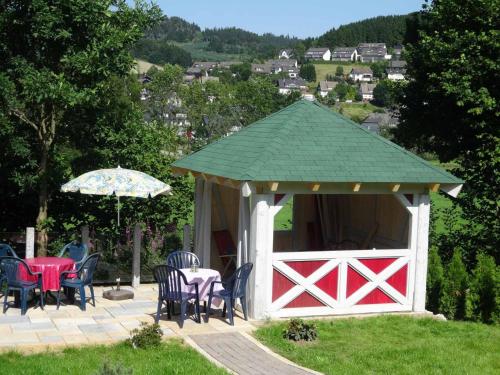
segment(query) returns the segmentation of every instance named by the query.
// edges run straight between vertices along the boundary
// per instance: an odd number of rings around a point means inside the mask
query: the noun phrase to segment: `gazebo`
[[[232,248],[235,253],[235,266],[250,261],[254,266],[249,285],[249,313],[252,318],[282,317],[405,311],[425,311],[425,304],[430,200],[429,193],[440,190],[454,197],[460,192],[463,181],[383,138],[366,131],[357,124],[316,102],[301,100],[174,163],[174,171],[179,174],[192,173],[196,179],[195,204],[195,234],[194,249],[204,266],[222,270],[228,267]],[[279,220],[289,224],[279,228],[275,225],[275,217],[285,215]]]

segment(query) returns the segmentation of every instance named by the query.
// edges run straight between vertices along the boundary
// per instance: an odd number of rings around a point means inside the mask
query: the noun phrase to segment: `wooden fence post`
[[[141,224],[136,222],[134,229],[133,240],[133,258],[132,273],[133,271],[132,280],[132,288],[138,288],[140,284],[140,259],[141,243],[142,237]]]
[[[25,257],[26,259],[33,258],[34,258],[35,254],[34,255],[35,237],[35,228],[33,227],[27,227],[26,230],[26,250]]]
[[[85,225],[81,227],[81,243],[86,245],[88,249],[89,245],[89,226],[87,225]]]

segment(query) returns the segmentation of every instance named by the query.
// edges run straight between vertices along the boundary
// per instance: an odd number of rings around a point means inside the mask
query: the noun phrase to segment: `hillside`
[[[318,37],[315,44],[332,48],[340,46],[354,46],[364,42],[368,43],[383,42],[390,46],[403,43],[407,25],[407,21],[413,14],[401,15],[381,16],[343,25],[337,28],[333,28],[324,34]]]

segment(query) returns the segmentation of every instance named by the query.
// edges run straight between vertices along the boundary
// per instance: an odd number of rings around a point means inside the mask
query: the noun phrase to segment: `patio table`
[[[219,271],[211,269],[202,268],[198,268],[197,272],[192,272],[190,268],[185,268],[181,270],[186,277],[188,283],[192,283],[194,282],[198,283],[199,295],[200,301],[208,301],[208,297],[210,290],[211,283],[214,281],[221,281],[221,277]],[[182,289],[183,292],[195,293],[195,290],[194,286],[183,286]],[[221,284],[218,283],[214,285],[214,291],[218,291],[223,289]],[[222,301],[214,298],[212,301],[212,305],[219,306]]]
[[[58,291],[60,288],[60,274],[64,271],[69,271],[75,269],[75,261],[69,258],[49,257],[37,257],[24,260],[33,272],[42,272],[42,288],[43,292],[52,291]],[[20,278],[27,281],[36,281],[38,278],[28,275],[24,268],[20,268]]]

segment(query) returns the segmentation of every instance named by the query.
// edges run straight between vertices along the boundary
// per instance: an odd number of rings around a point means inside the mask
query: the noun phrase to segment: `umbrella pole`
[[[117,213],[117,224],[119,229],[120,225],[120,196],[117,196],[117,201],[118,205],[117,203],[118,208]]]

